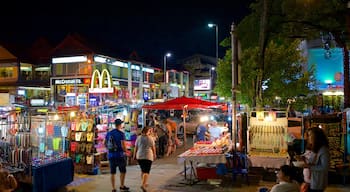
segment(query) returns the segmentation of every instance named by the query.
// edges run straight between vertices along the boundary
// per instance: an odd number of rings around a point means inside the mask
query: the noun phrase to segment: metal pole
[[[232,130],[231,132],[233,140],[234,148],[236,152],[236,146],[237,140],[236,142],[237,136],[237,120],[236,113],[237,115],[236,98],[236,90],[238,82],[238,43],[237,38],[235,34],[235,25],[236,24],[232,23],[231,28],[231,38],[232,58]]]
[[[218,63],[218,25],[217,24],[215,25],[216,29],[216,67]]]
[[[163,60],[164,59],[163,63],[164,67],[163,65],[164,69],[164,75],[163,73],[164,77],[164,90],[163,97],[165,97],[167,91],[165,90],[167,90],[166,83],[167,85],[166,80],[166,67],[167,69],[166,64],[166,60],[167,56],[165,54],[164,56]]]

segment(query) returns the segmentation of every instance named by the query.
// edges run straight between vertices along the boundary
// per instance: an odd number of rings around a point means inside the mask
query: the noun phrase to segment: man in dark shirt
[[[113,137],[114,140],[117,145],[117,150],[113,151],[108,151],[108,156],[110,167],[112,190],[112,192],[116,192],[115,177],[116,173],[116,169],[118,166],[120,173],[120,190],[123,191],[129,191],[129,188],[124,185],[125,178],[126,172],[126,163],[125,154],[126,150],[125,143],[125,136],[124,132],[120,131],[122,130],[124,126],[124,122],[120,119],[116,119],[115,122],[115,126],[116,128],[110,131],[106,134],[105,143],[106,147],[109,140],[109,137]]]

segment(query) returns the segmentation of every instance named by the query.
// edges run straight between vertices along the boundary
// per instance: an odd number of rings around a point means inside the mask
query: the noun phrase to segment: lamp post
[[[208,27],[212,28],[215,27],[216,31],[216,64],[217,66],[218,58],[218,25],[216,24],[210,23],[209,22]]]
[[[163,58],[164,59],[163,63],[164,67],[163,65],[164,69],[164,95],[162,96],[165,96],[167,88],[166,86],[167,84],[166,76],[166,72],[167,66],[166,67],[167,63],[167,57],[171,57],[171,53],[166,53]]]

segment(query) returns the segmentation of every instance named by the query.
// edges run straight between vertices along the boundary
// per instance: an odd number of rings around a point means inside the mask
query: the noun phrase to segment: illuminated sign
[[[87,60],[87,56],[73,56],[71,57],[60,57],[54,58],[52,59],[52,63],[56,64],[59,63],[72,63],[83,62],[87,62],[88,58]]]
[[[33,106],[44,106],[45,104],[45,103],[44,99],[31,99],[30,101],[30,105]]]
[[[90,87],[89,89],[89,93],[113,93],[114,91],[113,87],[112,86],[112,79],[110,74],[108,70],[107,69],[103,69],[101,73],[98,69],[94,70],[92,74]],[[107,85],[106,83],[107,80]]]
[[[59,85],[74,84],[81,84],[83,83],[82,79],[55,79],[53,82],[53,84]]]
[[[195,80],[194,83],[194,90],[210,90],[211,88],[210,83],[211,85],[210,81],[211,83],[210,79],[201,79],[199,80]]]

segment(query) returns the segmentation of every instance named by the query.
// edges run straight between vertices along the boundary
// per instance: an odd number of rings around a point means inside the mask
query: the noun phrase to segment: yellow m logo
[[[112,86],[112,79],[110,74],[108,70],[104,68],[100,74],[100,71],[96,69],[96,70],[93,71],[91,79],[91,84],[89,89],[89,93],[113,93],[114,91],[114,90]],[[107,80],[107,84],[106,82]]]

